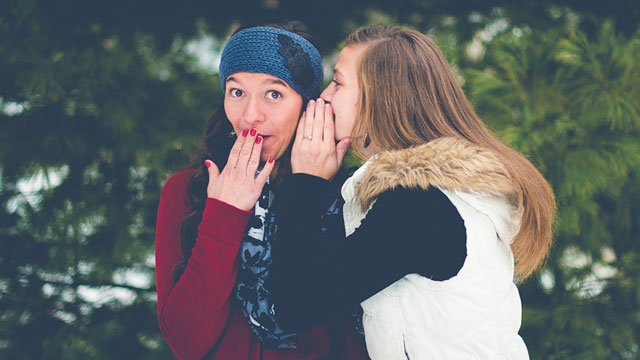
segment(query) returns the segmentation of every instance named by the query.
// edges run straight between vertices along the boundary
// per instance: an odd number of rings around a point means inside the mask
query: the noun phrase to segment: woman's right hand
[[[334,125],[333,109],[329,103],[325,103],[323,99],[310,100],[299,122],[291,156],[292,173],[304,173],[320,177],[327,180],[331,179],[337,172],[341,166],[342,162],[351,140],[347,137],[336,144],[334,130]]]
[[[262,137],[256,136],[258,131],[245,129],[238,137],[230,152],[227,163],[221,173],[218,168],[212,160],[205,160],[205,164],[208,168],[209,176],[209,181],[207,189],[208,198],[213,198],[245,211],[253,209],[274,166],[274,158],[272,157],[266,162],[261,172],[256,177],[256,172],[259,165],[262,146]]]

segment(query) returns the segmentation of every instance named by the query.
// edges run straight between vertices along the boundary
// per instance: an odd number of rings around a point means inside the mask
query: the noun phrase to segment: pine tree
[[[468,69],[466,73],[467,85],[473,102],[481,115],[492,127],[502,140],[530,157],[552,185],[557,197],[558,213],[555,229],[555,243],[543,271],[520,286],[524,308],[522,334],[534,359],[629,359],[640,357],[640,230],[640,140],[640,88],[636,85],[640,77],[640,31],[628,37],[618,34],[612,22],[606,21],[600,27],[592,39],[571,22],[564,28],[538,32],[528,30],[503,33],[488,44],[484,66],[480,69]]]
[[[348,32],[382,14],[389,20],[429,30],[447,23],[448,37],[440,44],[453,59],[474,104],[503,140],[531,157],[554,187],[560,203],[556,242],[545,270],[521,286],[525,309],[522,332],[533,358],[638,358],[640,280],[638,153],[639,71],[637,66],[639,34],[634,32],[640,5],[608,6],[604,11],[618,21],[593,28],[574,18],[557,19],[558,7],[538,1],[390,1],[306,2],[296,0],[227,2],[223,12],[217,1],[193,1],[187,6],[171,2],[114,0],[109,2],[9,0],[0,2],[0,290],[0,358],[21,359],[45,358],[50,359],[173,358],[157,328],[153,255],[155,219],[161,185],[171,173],[187,165],[209,112],[222,101],[216,69],[202,69],[187,48],[188,41],[205,35],[224,40],[233,25],[262,15],[298,18],[312,27],[327,55]],[[504,33],[487,42],[486,56],[470,61],[459,46],[498,18],[511,20],[509,30],[519,25],[521,32]],[[563,1],[586,19],[598,18],[604,10],[598,3]]]

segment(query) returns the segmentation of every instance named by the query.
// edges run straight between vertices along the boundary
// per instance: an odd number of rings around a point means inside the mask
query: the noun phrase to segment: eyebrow
[[[281,85],[287,87],[289,87],[289,85],[284,81],[280,79],[270,79],[263,81],[263,84],[276,84]],[[226,81],[227,82],[233,81],[234,82],[240,83],[241,82],[232,76],[229,76]]]
[[[284,81],[280,79],[271,79],[263,81],[263,84],[278,84],[287,87],[289,87],[289,85]]]

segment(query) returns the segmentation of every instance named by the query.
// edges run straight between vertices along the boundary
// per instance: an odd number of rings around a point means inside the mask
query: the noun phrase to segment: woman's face
[[[263,137],[263,143],[261,157],[261,162],[266,162],[272,155],[276,160],[285,152],[291,141],[296,129],[302,106],[302,97],[284,81],[271,75],[259,73],[236,73],[229,76],[226,80],[226,91],[224,99],[224,107],[227,117],[231,123],[236,134],[240,135],[244,129],[256,129],[258,134]]]
[[[360,90],[358,80],[358,68],[362,54],[366,48],[364,45],[345,47],[340,53],[334,71],[333,81],[327,86],[320,96],[325,101],[330,103],[333,109],[335,117],[335,137],[338,141],[343,139],[352,135],[352,130],[356,122],[358,100],[360,96]]]

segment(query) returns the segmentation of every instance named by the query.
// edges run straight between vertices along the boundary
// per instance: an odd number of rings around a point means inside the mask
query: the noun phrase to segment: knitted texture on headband
[[[231,75],[239,72],[262,73],[272,75],[285,81],[306,100],[318,97],[320,93],[323,71],[321,57],[317,49],[308,41],[299,35],[280,29],[270,27],[261,26],[241,30],[232,36],[226,45],[223,51],[219,68],[220,79],[223,92],[226,92],[226,79]]]

